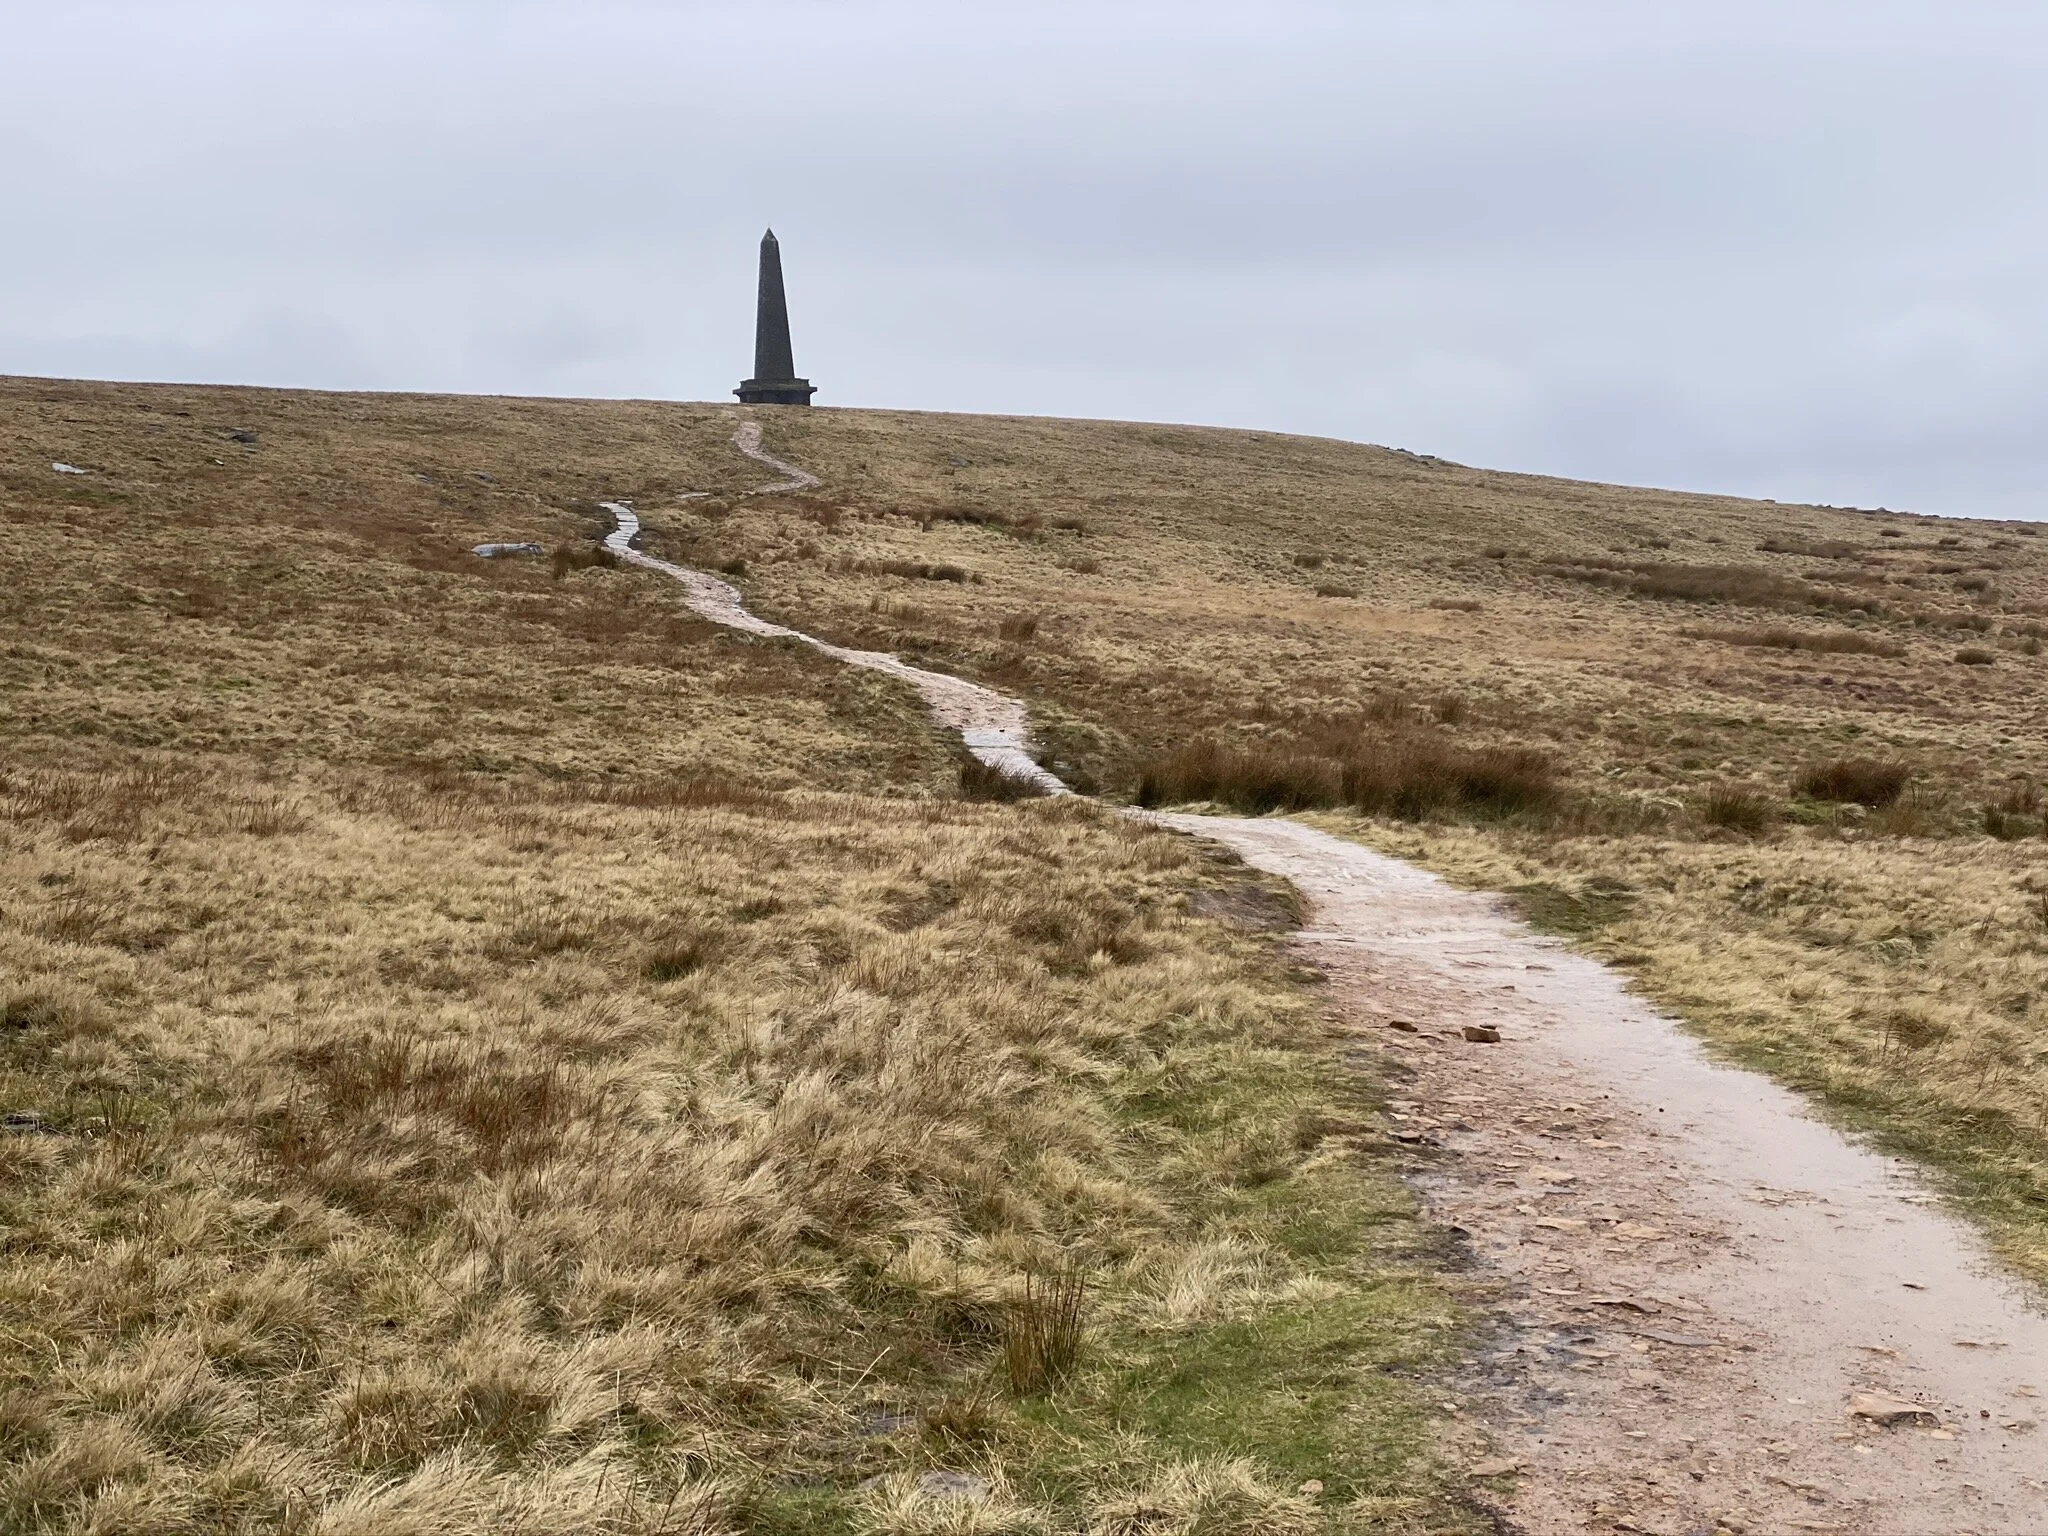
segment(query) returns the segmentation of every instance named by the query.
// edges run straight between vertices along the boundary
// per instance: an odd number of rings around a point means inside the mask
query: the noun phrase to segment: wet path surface
[[[1941,1212],[1908,1167],[1870,1153],[1812,1117],[1797,1096],[1750,1072],[1720,1065],[1606,967],[1531,932],[1487,896],[1458,891],[1417,868],[1288,820],[1170,816],[1155,819],[1231,846],[1252,865],[1293,880],[1313,902],[1312,926],[1294,942],[1328,976],[1333,1012],[1357,1028],[1395,1086],[1398,1135],[1415,1149],[1415,1177],[1438,1220],[1461,1229],[1504,1327],[1463,1383],[1473,1416],[1494,1431],[1498,1463],[1518,1463],[1512,1517],[1526,1531],[1966,1533],[2048,1533],[2048,1453],[2037,1425],[2048,1405],[2048,1322],[1992,1263],[1976,1233]],[[1915,1415],[1886,1428],[1854,1409]],[[1465,1026],[1499,1031],[1497,1043],[1467,1039]]]
[[[1989,1258],[1978,1235],[1942,1213],[1909,1169],[1861,1148],[1811,1117],[1798,1097],[1752,1073],[1715,1064],[1676,1025],[1627,992],[1622,977],[1513,921],[1494,898],[1454,890],[1427,872],[1286,819],[1164,815],[1146,819],[1228,845],[1253,866],[1291,879],[1312,900],[1312,926],[1293,942],[1328,978],[1328,1003],[1401,1096],[1390,1105],[1432,1215],[1466,1240],[1475,1279],[1501,1326],[1457,1387],[1460,1416],[1491,1434],[1497,1453],[1479,1466],[1512,1529],[1531,1534],[1624,1530],[1670,1536],[1841,1531],[1887,1536],[2048,1533],[2048,1455],[2038,1427],[2048,1386],[2048,1323]],[[681,581],[694,612],[752,634],[788,638],[909,683],[982,762],[1066,793],[1028,754],[1028,724],[1020,701],[882,653],[847,650],[752,616],[728,583],[633,550],[639,521],[625,503],[607,503],[619,526],[606,542],[623,558]],[[789,477],[757,494],[808,488],[815,478],[760,451],[758,426],[745,424],[734,446]]]

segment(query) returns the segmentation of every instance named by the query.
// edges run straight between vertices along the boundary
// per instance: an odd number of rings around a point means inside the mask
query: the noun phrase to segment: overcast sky
[[[782,238],[799,367],[822,403],[1203,422],[1336,435],[1505,468],[1857,505],[2048,518],[2048,4],[1863,0],[1462,0],[1212,3],[520,0],[0,1],[0,372],[368,388],[722,399],[750,368],[754,245],[766,223]]]

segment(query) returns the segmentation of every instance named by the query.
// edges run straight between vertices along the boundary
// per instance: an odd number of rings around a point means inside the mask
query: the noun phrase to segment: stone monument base
[[[748,404],[809,405],[816,388],[805,379],[795,378],[769,379],[755,378],[746,380],[734,390],[740,402]]]

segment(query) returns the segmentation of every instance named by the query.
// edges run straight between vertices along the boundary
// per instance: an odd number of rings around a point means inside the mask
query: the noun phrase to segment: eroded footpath
[[[1912,1170],[1846,1140],[1768,1079],[1709,1061],[1697,1042],[1626,990],[1622,977],[1513,921],[1495,898],[1457,891],[1420,869],[1288,819],[1154,815],[1147,819],[1228,845],[1253,866],[1290,879],[1312,900],[1311,926],[1292,941],[1328,978],[1328,1006],[1403,1096],[1392,1103],[1397,1135],[1435,1218],[1458,1236],[1499,1325],[1446,1406],[1492,1437],[1496,1452],[1473,1470],[1509,1528],[1532,1536],[1614,1530],[1671,1536],[1834,1531],[1890,1536],[2048,1533],[2048,1457],[2038,1424],[2048,1383],[2048,1322],[1989,1257],[1978,1234],[1944,1214]],[[615,552],[681,582],[696,613],[755,635],[788,638],[909,683],[981,761],[1062,794],[1066,788],[1030,758],[1027,713],[1017,699],[886,655],[835,646],[750,615],[730,584],[632,549],[639,522],[629,506],[613,502]],[[757,494],[806,488],[815,478],[764,453],[751,422],[734,446],[789,477]]]

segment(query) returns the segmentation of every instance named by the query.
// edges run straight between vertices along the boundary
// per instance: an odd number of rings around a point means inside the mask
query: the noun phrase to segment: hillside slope
[[[1411,1198],[1384,1161],[1374,1083],[1346,1069],[1299,974],[1276,950],[1287,894],[1195,846],[1082,803],[979,804],[961,796],[960,754],[901,684],[697,621],[670,583],[600,561],[595,499],[665,485],[758,483],[711,411],[5,381],[0,387],[0,562],[0,1112],[0,1527],[12,1532],[662,1533],[1008,1531],[1151,1528],[1151,1509],[1242,1531],[1476,1530],[1429,1385],[1461,1322]],[[478,559],[470,544],[532,538],[561,559]],[[919,1491],[938,1473],[988,1486],[970,1506]]]
[[[898,650],[1009,688],[1042,709],[1053,763],[1079,785],[1158,802],[1213,799],[1240,809],[1322,810],[1349,833],[1521,900],[1528,914],[1634,969],[1645,989],[1740,1058],[1821,1097],[1850,1123],[1944,1169],[2016,1264],[2048,1278],[2048,881],[2038,871],[2048,739],[2042,639],[2048,636],[2048,566],[2037,527],[1754,502],[1497,474],[1368,446],[1207,429],[818,411],[775,417],[773,438],[820,469],[833,493],[804,509],[693,501],[650,516],[679,558],[744,563],[750,602],[846,641]]]
[[[1161,1497],[1236,1510],[1248,1531],[1454,1522],[1406,1375],[1438,1359],[1454,1311],[1418,1270],[1413,1210],[1381,1169],[1350,1154],[1378,1136],[1268,942],[1192,914],[1190,893],[1225,886],[1240,911],[1244,877],[1084,809],[961,804],[956,755],[901,690],[793,647],[713,634],[655,580],[593,563],[605,498],[632,502],[655,554],[725,572],[759,613],[985,681],[1031,701],[1057,772],[1107,796],[1290,809],[1519,900],[1531,917],[1618,961],[1710,1038],[1945,1170],[2020,1266],[2048,1275],[2048,889],[2037,885],[2048,575],[2033,530],[1497,475],[1367,446],[1204,429],[823,410],[761,412],[768,448],[818,473],[815,491],[759,498],[725,406],[322,395],[20,381],[0,383],[9,601],[0,673],[6,764],[7,1095],[40,1129],[8,1141],[13,1296],[52,1325],[13,1358],[12,1518],[70,1530],[130,1508],[237,1509],[247,1528],[373,1528],[407,1497],[469,1510],[573,1511],[608,1486],[612,1529],[663,1529],[650,1512],[687,1489],[706,1528],[913,1530],[919,1515],[860,1480],[968,1463],[1013,1473],[1017,1530]],[[637,1184],[581,1184],[609,1134],[654,1159],[681,1122],[759,1138],[776,1259],[761,1272],[717,1185],[679,1217],[715,1280],[683,1284],[656,1254],[583,1248],[650,1198]],[[1100,1297],[1088,1363],[1051,1402],[987,1391],[1022,1283],[1078,1262]],[[830,1115],[817,1096],[885,1081],[918,1133],[916,1158]],[[918,1084],[963,1051],[1021,1075],[929,1098]],[[227,1450],[255,1411],[285,1415],[275,1460],[244,1474]],[[961,953],[1002,973],[1002,995],[898,1025],[927,996],[968,995]],[[673,1375],[703,1306],[760,1317]],[[534,1093],[573,1135],[546,1156],[506,1120]],[[645,1396],[589,1397],[613,1361],[594,1341],[646,1326],[619,1359]],[[482,1051],[489,1094],[452,1094],[436,1051]],[[469,544],[531,538],[562,561],[477,560]],[[344,1069],[361,1041],[385,1053],[374,1083]],[[1027,886],[1063,915],[1048,925],[1015,906]],[[537,1190],[579,1190],[552,1225]]]

